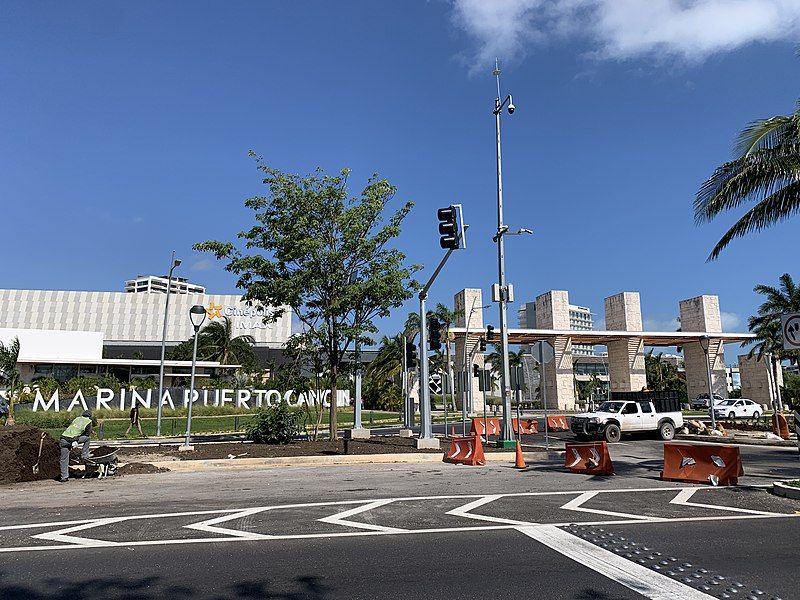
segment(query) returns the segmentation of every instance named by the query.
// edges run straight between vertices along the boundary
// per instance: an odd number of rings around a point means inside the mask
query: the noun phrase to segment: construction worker
[[[86,410],[81,416],[75,418],[67,429],[62,433],[59,441],[60,453],[60,482],[67,482],[69,478],[69,463],[70,451],[72,447],[82,446],[81,457],[84,462],[89,456],[89,446],[92,429],[92,414],[90,410]]]

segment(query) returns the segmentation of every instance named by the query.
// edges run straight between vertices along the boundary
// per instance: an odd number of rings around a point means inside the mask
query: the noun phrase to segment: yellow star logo
[[[209,319],[222,318],[221,309],[222,311],[222,305],[211,303],[207,309],[207,315]]]

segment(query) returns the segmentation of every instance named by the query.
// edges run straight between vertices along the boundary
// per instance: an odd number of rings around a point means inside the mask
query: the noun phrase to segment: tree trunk
[[[783,411],[783,406],[780,389],[780,386],[778,382],[778,370],[780,367],[780,361],[774,358],[772,361],[773,385],[774,384],[776,404],[776,410]]]
[[[338,364],[331,364],[331,374],[330,397],[329,401],[330,405],[330,413],[329,417],[330,427],[330,439],[334,442],[337,438],[337,418],[338,368]]]

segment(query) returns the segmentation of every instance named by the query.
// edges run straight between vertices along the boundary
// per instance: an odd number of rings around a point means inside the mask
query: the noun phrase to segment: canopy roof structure
[[[679,346],[698,341],[706,335],[712,340],[720,340],[723,344],[734,343],[744,343],[756,339],[754,333],[693,332],[601,331],[564,330],[525,329],[508,329],[508,344],[531,344],[542,340],[551,342],[557,338],[569,336],[574,344],[589,345],[605,345],[616,340],[633,339],[642,339],[645,346]],[[457,339],[467,335],[471,341],[486,336],[486,329],[468,330],[462,326],[449,329]],[[486,340],[491,343],[499,341],[499,330],[495,329],[493,340]]]

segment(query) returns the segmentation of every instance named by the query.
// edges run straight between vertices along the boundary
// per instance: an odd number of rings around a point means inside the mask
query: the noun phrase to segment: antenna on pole
[[[498,100],[501,97],[499,77],[501,73],[501,69],[499,67],[499,61],[496,57],[495,67],[492,73],[496,78],[497,86],[497,96]]]

